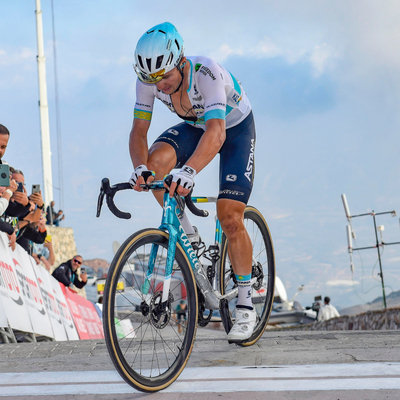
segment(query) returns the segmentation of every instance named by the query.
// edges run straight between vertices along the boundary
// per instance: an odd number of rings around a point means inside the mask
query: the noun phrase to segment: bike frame
[[[220,308],[220,300],[229,296],[231,298],[235,297],[237,293],[237,288],[223,296],[212,288],[217,285],[211,285],[207,277],[207,275],[192,246],[180,222],[178,217],[180,209],[175,198],[170,198],[167,191],[163,198],[163,212],[161,224],[158,229],[169,232],[168,250],[163,287],[162,301],[165,305],[168,299],[174,260],[177,243],[179,243],[186,255],[194,275],[196,283],[204,296],[206,308],[215,310]],[[153,244],[149,259],[146,275],[146,281],[142,288],[142,293],[146,296],[150,286],[159,245]],[[216,223],[215,240],[221,248],[222,236],[222,232],[220,223],[217,218]],[[199,197],[193,198],[193,202],[208,202],[214,200],[214,198]],[[163,188],[163,183],[161,182],[157,188]]]

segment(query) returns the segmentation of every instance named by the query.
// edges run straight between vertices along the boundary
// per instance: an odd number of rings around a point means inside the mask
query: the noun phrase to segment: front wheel
[[[273,245],[268,226],[261,213],[255,208],[251,206],[247,206],[244,213],[244,223],[251,240],[252,246],[252,278],[257,277],[256,281],[252,286],[251,296],[253,305],[257,313],[257,322],[253,334],[248,340],[240,345],[247,346],[254,344],[263,334],[267,325],[271,311],[273,302],[275,278],[275,265]],[[219,275],[219,281],[221,294],[224,294],[237,287],[235,275],[228,254],[229,243],[224,233],[222,240],[221,261]],[[223,303],[221,307],[221,318],[227,334],[232,327],[235,319],[234,311],[236,303],[236,298],[228,304]]]
[[[185,367],[193,347],[195,337],[197,318],[197,289],[189,261],[179,244],[177,244],[171,277],[166,277],[170,282],[167,300],[163,302],[163,287],[168,284],[165,278],[169,237],[166,232],[156,229],[145,229],[134,234],[127,239],[117,252],[110,266],[104,291],[103,324],[107,348],[115,367],[123,379],[134,388],[146,392],[153,392],[166,388],[175,381]],[[182,308],[186,310],[186,323],[176,318],[176,309],[182,313]],[[151,277],[148,270],[149,264],[154,266]]]

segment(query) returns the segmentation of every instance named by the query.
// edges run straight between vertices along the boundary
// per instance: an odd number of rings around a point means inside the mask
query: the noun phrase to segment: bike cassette
[[[264,275],[262,266],[259,261],[257,264],[253,265],[252,272],[252,278],[256,276],[257,280],[254,284],[253,287],[253,289],[258,290],[260,290],[261,287],[263,282]]]

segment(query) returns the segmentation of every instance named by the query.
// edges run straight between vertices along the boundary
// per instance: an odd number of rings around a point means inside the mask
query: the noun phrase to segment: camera
[[[24,192],[23,187],[23,183],[19,182],[17,182],[18,186],[17,191],[20,192]]]
[[[32,194],[37,193],[41,192],[40,191],[40,184],[35,184],[33,185],[32,186]]]
[[[86,273],[86,271],[84,267],[81,267],[81,272],[82,274]]]
[[[5,187],[11,186],[10,185],[10,177],[9,166],[5,164],[0,164],[0,186]]]

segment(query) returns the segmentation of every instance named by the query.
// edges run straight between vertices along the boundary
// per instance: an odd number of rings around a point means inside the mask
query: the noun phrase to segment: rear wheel
[[[175,381],[187,363],[194,343],[197,319],[197,292],[192,271],[188,259],[178,243],[177,245],[167,300],[163,303],[162,298],[169,237],[166,232],[155,229],[145,229],[134,234],[125,241],[116,254],[110,267],[104,291],[103,322],[105,337],[108,351],[116,369],[125,381],[136,389],[146,392],[154,392],[165,388]],[[181,302],[186,303],[187,321],[177,319],[175,309]],[[154,270],[151,278],[147,280],[147,269],[151,252],[154,257]]]
[[[275,265],[272,239],[267,224],[262,215],[257,209],[251,206],[247,206],[244,215],[244,223],[251,240],[253,253],[252,278],[257,277],[256,282],[252,285],[252,289],[251,293],[253,305],[257,313],[257,322],[252,336],[245,342],[240,345],[247,346],[254,344],[262,335],[267,325],[271,311],[273,302],[275,277]],[[237,287],[237,283],[229,257],[228,252],[229,243],[225,235],[223,234],[219,277],[220,288],[222,295]],[[232,327],[235,319],[234,311],[237,299],[233,299],[229,304],[223,303],[221,307],[221,318],[227,334]]]

